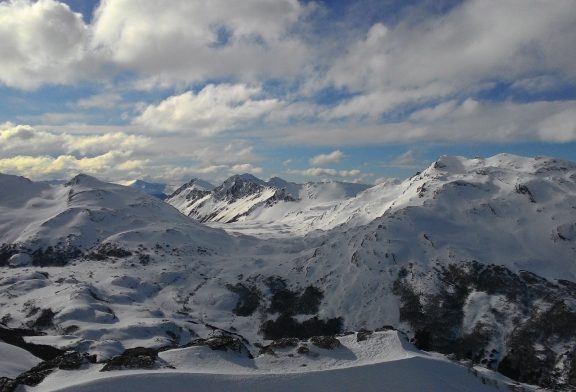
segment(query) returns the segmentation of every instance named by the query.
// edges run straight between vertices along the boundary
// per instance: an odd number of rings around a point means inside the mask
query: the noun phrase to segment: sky
[[[445,154],[481,158],[504,152],[528,156],[546,155],[576,161],[576,0],[162,0],[0,0],[0,171],[37,180],[66,179],[82,172],[113,182],[135,179],[178,184],[197,177],[215,182],[246,171],[264,179],[275,176],[299,182],[331,179],[352,182],[377,183],[388,177],[405,178]]]

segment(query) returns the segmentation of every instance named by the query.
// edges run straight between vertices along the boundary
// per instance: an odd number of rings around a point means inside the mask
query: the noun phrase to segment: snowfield
[[[201,386],[203,390],[301,390],[312,387],[321,390],[388,390],[473,391],[494,390],[498,379],[502,389],[512,381],[491,371],[495,369],[518,381],[558,390],[575,386],[576,355],[576,163],[547,158],[527,158],[504,154],[486,159],[442,157],[420,173],[402,182],[392,181],[363,190],[336,183],[297,185],[276,178],[266,183],[251,176],[236,176],[217,188],[194,179],[168,199],[180,198],[179,207],[207,198],[193,210],[202,212],[211,228],[179,212],[176,208],[135,188],[109,184],[83,174],[60,186],[36,183],[20,177],[0,175],[0,322],[3,327],[31,329],[38,336],[25,336],[27,343],[43,344],[90,355],[97,363],[84,362],[78,370],[52,370],[38,386],[25,386],[30,391],[163,390]],[[160,351],[154,366],[145,370],[98,371],[113,358],[139,346]],[[376,332],[365,341],[356,342],[356,335],[338,336],[342,346],[333,350],[316,349],[307,339],[319,335],[337,335],[345,331],[378,330],[385,326],[396,331]],[[213,351],[198,341],[223,335],[241,340],[243,351]],[[265,350],[281,338],[296,338],[316,354],[296,353],[294,348]],[[31,364],[20,355],[20,365],[0,376],[15,378],[17,371]],[[473,363],[487,370],[469,369],[461,363]],[[442,354],[427,354],[413,347],[403,336],[421,349]]]
[[[124,371],[107,374],[98,371],[101,365],[72,373],[62,371],[52,374],[39,387],[28,389],[37,392],[76,391],[157,391],[161,390],[186,391],[197,389],[204,391],[306,391],[312,389],[320,391],[411,391],[422,390],[438,392],[495,391],[506,386],[506,382],[483,376],[473,369],[454,364],[448,360],[417,351],[395,332],[378,332],[366,340],[357,343],[355,334],[340,338],[342,346],[333,350],[325,350],[311,346],[311,354],[305,355],[296,354],[294,349],[283,349],[273,356],[264,354],[252,359],[246,358],[234,353],[223,353],[203,347],[193,347],[166,351],[160,354],[161,359],[176,369],[151,371]]]

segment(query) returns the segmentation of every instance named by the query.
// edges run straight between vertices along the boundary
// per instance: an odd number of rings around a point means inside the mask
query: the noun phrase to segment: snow
[[[306,355],[296,354],[294,348],[278,349],[275,356],[263,354],[251,359],[232,352],[213,351],[205,347],[194,347],[171,350],[160,353],[160,359],[176,368],[147,371],[98,372],[99,364],[85,370],[71,372],[59,371],[51,375],[39,386],[27,390],[40,392],[71,391],[155,391],[159,390],[188,391],[197,388],[203,391],[307,391],[311,389],[322,391],[409,391],[420,390],[444,392],[455,391],[494,391],[508,384],[509,380],[494,381],[490,373],[485,374],[484,382],[465,367],[442,358],[417,351],[395,331],[373,333],[366,341],[357,342],[355,334],[339,338],[342,345],[334,350],[324,350],[309,344],[311,354]]]
[[[37,365],[41,360],[23,349],[0,341],[0,377],[4,377],[13,378]]]
[[[391,290],[401,268],[411,265],[413,273],[424,275],[445,264],[474,261],[505,266],[513,272],[529,271],[546,278],[576,281],[576,164],[557,160],[500,155],[486,159],[443,157],[421,173],[400,183],[390,181],[359,192],[336,183],[308,184],[299,189],[299,201],[266,203],[280,191],[269,183],[281,184],[280,178],[258,184],[258,192],[245,192],[257,188],[225,186],[221,191],[241,190],[239,197],[216,200],[207,188],[194,190],[205,193],[201,203],[216,222],[207,227],[179,212],[176,208],[132,188],[101,182],[89,176],[79,176],[66,184],[54,186],[0,174],[0,244],[18,243],[23,247],[8,260],[14,268],[0,268],[0,315],[11,328],[34,324],[43,308],[54,312],[54,324],[41,327],[50,335],[30,339],[97,355],[101,361],[136,346],[155,347],[189,343],[193,338],[209,336],[215,328],[238,332],[250,342],[251,352],[258,352],[252,344],[266,341],[258,331],[263,321],[277,316],[265,313],[266,298],[254,315],[242,317],[232,314],[238,298],[226,285],[249,281],[266,295],[265,277],[283,277],[291,290],[300,291],[311,284],[324,292],[318,318],[344,317],[344,330],[374,329],[386,325],[408,328],[400,322],[398,297]],[[383,333],[379,352],[370,353],[367,346],[341,338],[346,348],[307,359],[285,355],[248,361],[225,354],[216,356],[200,347],[166,351],[160,356],[177,367],[176,371],[131,372],[102,375],[95,366],[75,373],[57,372],[34,390],[115,390],[134,385],[152,390],[163,383],[176,389],[184,382],[221,390],[238,390],[244,386],[295,389],[346,390],[353,379],[359,389],[415,390],[402,382],[420,382],[434,390],[489,390],[459,366],[444,359],[403,348],[385,346]],[[480,324],[496,325],[501,331],[492,344],[502,353],[512,327],[490,317],[492,309],[514,315],[516,311],[503,297],[473,291],[465,301],[463,330],[470,331]],[[85,255],[72,259],[64,268],[32,266],[30,255],[35,249],[61,244],[78,247]],[[99,261],[87,257],[102,244],[112,244],[132,253],[125,257],[111,256]],[[439,283],[431,279],[420,283],[422,291],[433,292]],[[291,195],[297,187],[290,183],[284,187]],[[241,175],[243,182],[255,180]],[[144,263],[139,255],[149,256]]]

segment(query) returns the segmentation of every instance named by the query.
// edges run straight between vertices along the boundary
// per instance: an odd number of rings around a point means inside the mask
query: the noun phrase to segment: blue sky
[[[407,177],[444,154],[484,157],[504,152],[530,156],[543,155],[576,160],[576,4],[573,0],[374,0],[347,1],[245,0],[237,3],[226,0],[112,0],[0,0],[0,171],[40,179],[67,178],[81,171],[113,182],[138,178],[175,183],[198,177],[217,182],[232,174],[250,172],[265,179],[274,175],[297,181],[332,179],[372,183],[386,177]]]

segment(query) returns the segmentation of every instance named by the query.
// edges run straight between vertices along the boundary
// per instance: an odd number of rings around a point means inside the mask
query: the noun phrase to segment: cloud
[[[0,172],[13,173],[25,176],[34,179],[58,178],[56,179],[68,178],[78,173],[87,173],[100,176],[104,175],[109,176],[120,172],[124,175],[133,170],[145,166],[145,162],[141,160],[137,160],[129,159],[129,154],[114,151],[93,157],[84,157],[80,158],[70,155],[63,155],[55,157],[47,156],[17,156],[9,158],[0,159]]]
[[[256,131],[247,133],[253,137],[267,137],[275,144],[305,145],[316,146],[374,145],[390,143],[444,142],[453,143],[466,143],[475,142],[488,143],[541,142],[576,142],[576,136],[573,132],[576,120],[572,114],[576,105],[576,101],[541,101],[522,103],[481,101],[469,98],[462,101],[450,100],[434,104],[414,112],[407,118],[394,122],[364,121],[322,122],[292,125],[266,130],[265,135]]]
[[[308,49],[306,44],[291,33],[299,21],[313,10],[313,4],[306,5],[296,0],[247,0],[230,2],[225,0],[176,0],[160,2],[156,0],[103,0],[96,13],[93,29],[95,45],[106,49],[114,63],[123,68],[136,71],[151,81],[151,86],[223,78],[233,76],[253,80],[260,75],[276,78],[285,78],[298,72],[308,59]]]
[[[76,102],[76,106],[83,109],[109,109],[117,106],[122,100],[121,95],[116,93],[104,93],[100,94],[93,95],[89,97],[80,99]]]
[[[327,154],[320,154],[315,156],[309,160],[310,165],[317,166],[323,166],[328,164],[337,163],[341,161],[345,156],[340,150],[336,150]]]
[[[375,23],[365,35],[352,44],[334,62],[327,73],[325,83],[359,93],[334,110],[333,116],[368,115],[375,116],[385,113],[407,102],[423,102],[464,92],[471,93],[490,87],[493,80],[512,82],[541,75],[553,75],[572,82],[576,79],[576,52],[572,50],[575,33],[576,14],[572,0],[553,0],[545,2],[534,0],[468,0],[443,15],[413,14],[393,26]]]
[[[340,170],[321,168],[317,168],[313,167],[315,168],[310,168],[302,170],[288,170],[287,172],[291,174],[297,174],[305,176],[313,176],[318,177],[322,176],[339,177],[344,177],[342,178],[351,177],[357,177],[361,175],[361,171],[356,169],[348,170]]]
[[[0,124],[0,151],[3,156],[28,155],[49,155],[53,156],[74,154],[87,155],[99,155],[113,150],[122,151],[133,151],[147,146],[151,141],[148,137],[137,135],[129,135],[122,132],[114,132],[95,135],[74,135],[67,133],[59,133],[35,129],[28,125],[15,125],[11,123]]]
[[[90,37],[89,28],[84,23],[80,14],[73,13],[67,5],[54,0],[11,0],[0,2],[0,59],[0,82],[11,87],[26,89],[36,88],[44,84],[66,84],[93,75],[99,62],[88,51]]]
[[[206,136],[212,135],[227,130],[245,127],[249,122],[256,121],[281,105],[276,99],[260,99],[261,89],[243,84],[230,85],[226,84],[215,85],[209,84],[196,94],[190,91],[179,95],[170,97],[156,105],[147,106],[143,111],[133,122],[138,125],[143,125],[150,129],[174,131],[189,131]]]

